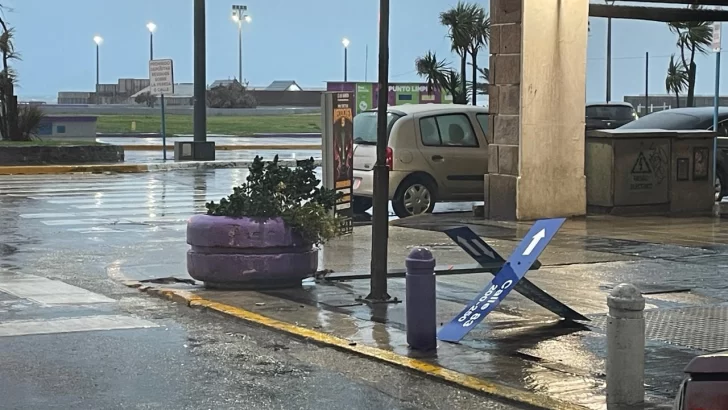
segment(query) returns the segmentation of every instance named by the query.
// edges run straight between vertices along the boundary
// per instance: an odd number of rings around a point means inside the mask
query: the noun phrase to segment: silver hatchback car
[[[484,197],[484,176],[487,172],[488,158],[488,145],[486,141],[488,126],[488,110],[482,107],[461,105],[412,104],[388,108],[388,130],[387,165],[389,169],[389,197],[396,215],[402,217],[431,212],[437,202],[468,201],[482,201]],[[373,192],[373,169],[376,159],[376,135],[377,111],[366,111],[354,117],[354,211],[360,213],[371,208]]]

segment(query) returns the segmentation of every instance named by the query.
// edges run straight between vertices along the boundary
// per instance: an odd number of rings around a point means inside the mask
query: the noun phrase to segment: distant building
[[[273,81],[269,86],[264,89],[267,91],[302,91],[302,89],[296,82],[291,80],[285,81]]]
[[[135,104],[135,98],[139,95],[150,91],[148,79],[120,79],[117,84],[100,84],[95,92],[64,91],[58,92],[58,104],[80,105],[97,104]],[[278,80],[264,87],[248,87],[255,97],[260,106],[288,106],[311,107],[320,106],[321,94],[325,89],[311,89],[305,90],[293,80]],[[192,106],[194,101],[194,85],[190,83],[176,83],[173,95],[165,95],[165,103],[170,106]],[[227,86],[236,80],[217,80],[210,84],[208,89],[220,86]]]
[[[95,92],[62,91],[58,93],[58,104],[128,104],[132,95],[149,86],[149,79],[128,79],[119,79],[116,84],[97,84]]]

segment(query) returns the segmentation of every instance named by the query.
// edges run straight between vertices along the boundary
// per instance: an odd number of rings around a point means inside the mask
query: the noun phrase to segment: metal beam
[[[705,21],[716,22],[714,21],[723,22],[728,21],[728,11],[705,9],[695,10],[684,8],[673,8],[630,6],[607,5],[591,3],[589,9],[589,17],[595,17],[653,21],[669,23],[677,21],[684,22],[694,21],[698,22]]]

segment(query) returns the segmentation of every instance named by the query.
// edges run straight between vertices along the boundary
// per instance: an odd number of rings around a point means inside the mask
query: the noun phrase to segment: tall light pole
[[[146,26],[150,33],[150,60],[154,60],[154,34],[157,28],[156,24],[152,22],[149,22]]]
[[[370,292],[366,299],[374,303],[388,302],[391,298],[388,293],[387,273],[388,237],[388,207],[389,169],[386,161],[388,141],[387,129],[389,59],[389,34],[390,12],[390,0],[380,0],[379,31],[378,82],[377,132],[376,155],[376,161],[374,167],[372,234]]]
[[[606,75],[606,101],[608,104],[611,100],[611,95],[612,59],[612,18],[608,16],[607,21],[607,60]],[[614,0],[604,0],[610,6],[614,4]]]
[[[344,47],[344,82],[348,82],[348,47],[350,44],[350,42],[348,38],[342,38],[342,43]]]
[[[98,90],[100,82],[100,46],[103,42],[103,38],[99,35],[95,35],[93,39],[96,45],[96,87],[95,91],[98,95]],[[98,99],[97,102],[98,104]]]
[[[206,73],[206,8],[205,0],[194,0],[194,110],[193,123],[194,135],[193,140],[196,142],[207,142],[206,94],[207,92]]]
[[[243,52],[243,23],[249,23],[253,20],[250,15],[246,14],[247,10],[247,6],[243,5],[232,5],[232,17],[233,21],[237,24],[238,28],[238,81],[243,82],[243,60],[242,56]]]

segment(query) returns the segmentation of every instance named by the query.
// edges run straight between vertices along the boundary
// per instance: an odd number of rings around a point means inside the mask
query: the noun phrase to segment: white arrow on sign
[[[472,242],[464,238],[457,236],[457,242],[468,249],[472,253],[479,256],[482,255],[488,256],[492,259],[496,259],[494,254],[487,247],[483,246],[483,244],[476,241]]]
[[[534,235],[530,243],[523,253],[524,257],[530,255],[540,241],[542,239],[546,237],[545,229],[540,230],[536,235]]]

